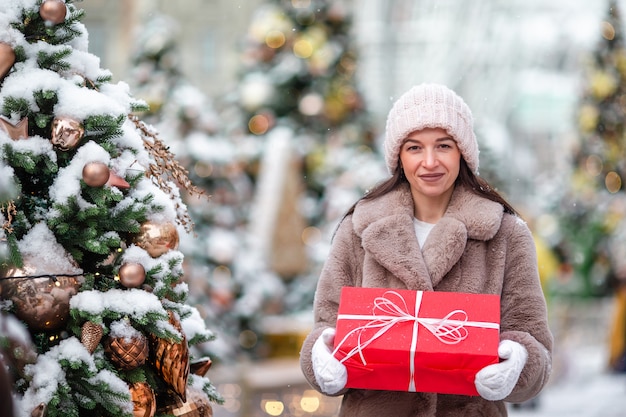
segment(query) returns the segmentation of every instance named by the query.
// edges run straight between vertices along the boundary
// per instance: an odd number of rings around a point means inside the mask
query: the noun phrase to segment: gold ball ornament
[[[144,268],[141,264],[137,263],[125,263],[120,267],[119,272],[120,283],[127,288],[138,288],[144,283],[146,274]]]
[[[44,0],[39,9],[39,13],[42,18],[46,21],[56,25],[62,23],[65,19],[67,12],[67,8],[65,3],[61,0]]]
[[[82,177],[84,181],[88,186],[93,187],[101,187],[105,185],[109,179],[110,175],[110,171],[108,167],[105,163],[99,162],[90,162],[85,164],[82,171]]]
[[[135,244],[148,252],[148,254],[154,258],[158,257],[170,250],[174,250],[178,248],[179,240],[178,232],[174,224],[166,222],[164,223],[149,222],[142,223],[139,234],[135,237]]]
[[[27,266],[23,268],[10,268],[4,273],[4,277],[0,279],[0,299],[11,300],[15,308],[15,315],[26,324],[33,331],[51,331],[61,329],[69,317],[70,307],[70,298],[77,293],[82,283],[82,276],[54,275],[31,277]]]
[[[11,69],[15,63],[16,57],[15,53],[13,49],[9,44],[0,41],[0,83]]]
[[[150,386],[150,385],[144,382],[138,382],[130,385],[129,388],[134,408],[133,409],[133,417],[153,417],[156,412],[156,398],[154,392]]]
[[[186,395],[187,381],[190,370],[189,355],[189,348],[179,320],[173,312],[169,311],[169,322],[183,337],[180,342],[161,338],[151,335],[150,339],[151,347],[151,362],[159,375],[175,393],[179,395],[183,401],[186,401]]]
[[[105,340],[104,345],[105,353],[109,358],[118,368],[125,370],[131,370],[143,365],[148,357],[149,351],[148,340],[142,333],[137,337],[109,337]]]
[[[212,407],[208,398],[202,391],[192,387],[187,387],[186,396],[187,400],[182,400],[171,395],[167,400],[164,405],[160,406],[157,411],[161,414],[166,415],[173,415],[179,417],[213,417],[213,412]]]
[[[63,151],[74,149],[83,138],[85,133],[84,127],[80,121],[67,117],[55,117],[52,123],[51,139],[51,143]]]

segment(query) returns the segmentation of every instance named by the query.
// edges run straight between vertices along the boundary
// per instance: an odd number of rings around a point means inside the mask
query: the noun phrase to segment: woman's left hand
[[[526,348],[519,343],[511,340],[504,340],[499,343],[498,352],[499,357],[502,359],[499,363],[486,366],[476,374],[475,381],[476,388],[481,397],[491,401],[495,401],[502,400],[511,394],[527,361],[528,355]]]

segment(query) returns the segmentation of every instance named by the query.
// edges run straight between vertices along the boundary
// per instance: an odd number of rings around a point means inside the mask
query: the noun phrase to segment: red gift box
[[[484,367],[499,361],[498,355],[500,312],[500,297],[495,295],[374,288],[343,287],[341,295],[336,330],[334,355],[345,364],[348,371],[347,387],[351,388],[470,395],[478,395],[474,382],[476,373]]]

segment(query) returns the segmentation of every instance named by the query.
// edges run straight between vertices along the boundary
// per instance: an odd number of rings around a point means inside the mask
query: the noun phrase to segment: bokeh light
[[[318,94],[314,93],[311,93],[306,95],[300,100],[298,108],[301,114],[308,116],[315,116],[320,114],[324,106],[324,102],[322,97]]]
[[[615,37],[615,29],[611,23],[603,20],[601,29],[602,31],[602,35],[605,39],[609,40],[613,40]]]
[[[241,408],[241,403],[240,398],[242,394],[242,388],[239,384],[231,383],[221,384],[218,389],[222,396],[224,400],[222,407],[229,412],[234,413],[238,413]]]
[[[264,402],[263,408],[266,413],[271,416],[280,416],[283,412],[285,408],[283,403],[281,401],[275,400],[269,400]]]
[[[322,234],[319,228],[311,226],[304,229],[302,233],[302,239],[304,243],[308,246],[313,246],[319,243],[322,238]]]
[[[292,6],[295,8],[306,8],[310,7],[311,3],[311,0],[291,0]]]
[[[275,49],[282,47],[285,44],[286,38],[282,31],[276,30],[272,30],[265,36],[265,42],[268,47]]]
[[[585,163],[585,169],[588,174],[592,176],[599,176],[602,171],[603,167],[603,163],[601,159],[598,155],[591,155],[586,158]]]
[[[305,392],[300,400],[300,406],[302,410],[308,413],[316,413],[320,406],[320,400],[319,395],[312,394],[311,391],[305,391]]]
[[[213,165],[207,162],[202,161],[198,161],[194,166],[194,172],[198,177],[202,178],[206,178],[210,177],[213,172]]]
[[[246,349],[250,349],[254,347],[257,343],[258,341],[258,337],[256,333],[250,330],[245,330],[240,333],[239,338],[239,342],[242,347]]]
[[[313,53],[313,47],[310,41],[303,39],[296,41],[293,48],[294,53],[297,57],[305,59],[310,57]]]
[[[622,181],[620,175],[616,172],[612,171],[607,174],[605,178],[605,185],[607,189],[610,193],[616,193],[621,189],[622,185]]]
[[[270,126],[270,122],[268,117],[264,115],[255,115],[249,121],[248,125],[250,132],[256,135],[263,135],[268,131]]]

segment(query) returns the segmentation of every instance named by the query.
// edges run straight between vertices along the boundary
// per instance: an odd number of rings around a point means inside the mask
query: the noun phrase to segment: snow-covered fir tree
[[[205,374],[211,363],[210,357],[195,357],[189,347],[214,339],[197,309],[188,303],[188,284],[184,281],[183,254],[178,248],[180,236],[192,233],[193,223],[179,192],[202,195],[155,130],[134,115],[148,109],[145,102],[133,97],[126,82],[112,83],[112,73],[100,67],[99,59],[88,52],[88,32],[80,20],[84,13],[70,0],[5,0],[0,9],[0,191],[0,293],[3,323],[19,321],[26,332],[2,332],[0,350],[16,342],[22,346],[19,356],[13,348],[3,352],[2,359],[8,362],[14,382],[15,408],[18,416],[80,417],[182,415],[183,410],[195,410],[196,415],[211,415],[211,401],[220,401],[220,395]]]
[[[266,259],[268,269],[278,274],[285,283],[286,294],[277,311],[284,315],[295,314],[302,311],[309,315],[320,267],[326,255],[334,227],[347,208],[369,188],[387,175],[376,145],[376,134],[357,84],[356,73],[358,55],[351,31],[351,18],[344,2],[319,0],[300,2],[273,0],[265,3],[254,13],[243,46],[243,55],[238,89],[232,97],[245,131],[265,146],[259,164],[249,171],[256,190],[249,226],[253,252]]]
[[[563,261],[562,280],[557,291],[585,296],[605,295],[612,290],[614,274],[611,258],[626,252],[625,243],[613,238],[613,232],[625,228],[626,196],[623,183],[626,173],[626,113],[624,105],[626,98],[626,46],[624,42],[623,22],[617,2],[611,0],[605,20],[598,26],[601,30],[598,43],[586,63],[582,90],[577,113],[579,140],[573,154],[570,183],[556,209],[560,225],[560,237],[555,246]]]
[[[239,353],[248,351],[249,343],[240,341],[241,334],[250,330],[248,323],[265,312],[267,306],[275,303],[284,293],[283,283],[278,276],[267,269],[263,260],[248,253],[248,223],[254,190],[254,185],[248,171],[258,160],[262,147],[260,142],[248,135],[225,135],[229,115],[219,115],[214,102],[188,80],[181,68],[178,40],[178,24],[170,16],[154,14],[138,32],[133,59],[132,90],[150,105],[149,111],[142,113],[142,119],[154,125],[162,138],[186,168],[193,183],[211,197],[208,203],[194,195],[182,194],[195,226],[193,234],[181,239],[181,249],[186,255],[184,267],[190,287],[190,301],[199,309],[220,335],[215,341],[198,347],[214,355],[215,359],[228,361],[236,359]]]

